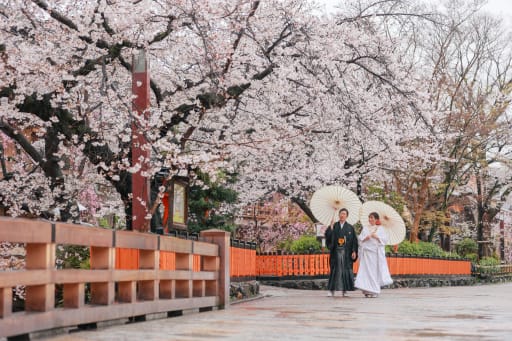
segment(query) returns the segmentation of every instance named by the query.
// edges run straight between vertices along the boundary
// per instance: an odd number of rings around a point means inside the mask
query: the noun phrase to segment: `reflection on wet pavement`
[[[349,297],[326,297],[326,291],[313,291],[260,286],[263,298],[233,305],[227,309],[198,313],[190,313],[177,317],[125,325],[114,325],[91,331],[56,336],[44,340],[102,340],[142,340],[147,341],[180,340],[262,340],[266,341],[305,340],[391,340],[395,341],[424,340],[476,340],[481,341],[512,340],[512,283],[481,286],[385,289],[379,298],[367,299],[359,292],[351,292]]]

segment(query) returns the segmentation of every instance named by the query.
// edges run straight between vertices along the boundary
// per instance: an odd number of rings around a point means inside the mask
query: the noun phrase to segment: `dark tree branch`
[[[223,74],[227,73],[231,65],[233,56],[236,51],[243,36],[245,31],[245,28],[241,28],[239,32],[238,31],[237,36],[233,44],[233,49],[230,55],[227,59],[227,61],[223,69]],[[249,14],[246,18],[246,24],[248,23],[250,19],[254,16],[258,7],[259,7],[260,1],[254,1],[252,4],[251,10]]]
[[[42,168],[44,168],[44,163],[43,157],[32,145],[29,140],[25,138],[23,134],[18,133],[18,130],[13,127],[4,121],[0,119],[0,130],[10,138],[19,144],[22,149]]]
[[[46,11],[53,18],[65,26],[72,29],[73,30],[78,32],[78,27],[68,18],[62,15],[57,11],[52,9],[51,11],[48,7],[48,5],[45,1],[41,0],[32,0],[33,4],[34,3],[38,6]]]

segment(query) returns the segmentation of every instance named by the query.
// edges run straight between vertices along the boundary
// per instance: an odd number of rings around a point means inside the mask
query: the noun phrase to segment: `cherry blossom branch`
[[[73,21],[60,14],[58,11],[54,10],[50,10],[46,1],[40,0],[32,0],[32,2],[38,6],[46,11],[50,16],[58,21],[64,25],[70,28],[75,31],[79,31],[78,27],[73,23]]]
[[[236,38],[233,44],[233,48],[230,54],[227,58],[227,60],[223,69],[223,74],[227,73],[231,65],[233,57],[245,32],[245,28],[243,26],[238,33]],[[247,25],[249,21],[255,14],[259,5],[260,1],[254,1],[252,4],[251,9],[248,15],[245,19],[246,25]]]
[[[45,163],[41,154],[32,145],[24,135],[19,133],[18,130],[13,127],[2,119],[0,119],[0,130],[13,140],[17,142],[26,153],[38,164],[43,168]]]

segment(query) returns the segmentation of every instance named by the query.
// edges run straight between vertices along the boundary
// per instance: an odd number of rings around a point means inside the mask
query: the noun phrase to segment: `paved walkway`
[[[335,340],[339,341],[366,340],[477,340],[512,340],[512,283],[490,285],[455,287],[385,289],[379,298],[365,298],[358,292],[351,292],[349,297],[326,297],[326,292],[288,289],[262,286],[261,291],[264,298],[232,305],[229,309],[189,314],[177,317],[130,324],[106,326],[96,330],[55,336],[44,340],[102,340],[184,341],[193,340],[266,340]]]

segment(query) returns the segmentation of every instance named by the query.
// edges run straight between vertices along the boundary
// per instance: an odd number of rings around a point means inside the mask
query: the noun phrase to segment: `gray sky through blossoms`
[[[484,7],[490,12],[497,15],[501,16],[508,25],[512,25],[512,0],[488,0],[488,4]],[[314,0],[319,4],[325,6],[326,11],[331,11],[335,9],[340,0]]]

